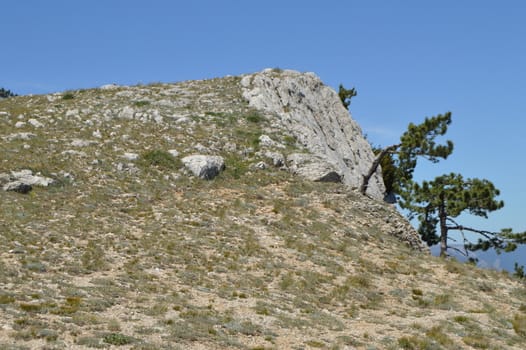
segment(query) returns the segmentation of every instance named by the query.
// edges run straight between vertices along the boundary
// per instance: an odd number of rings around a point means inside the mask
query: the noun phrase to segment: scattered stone
[[[3,139],[8,141],[21,140],[29,140],[37,136],[37,135],[32,133],[26,132],[22,132],[18,133],[14,133],[7,136],[2,137]]]
[[[135,153],[126,152],[125,154],[124,152],[123,158],[124,158],[130,161],[134,161],[138,159],[139,158],[139,154]]]
[[[179,152],[175,149],[170,149],[172,150],[168,150],[168,153],[174,157],[174,158],[179,156]]]
[[[79,139],[74,139],[70,144],[71,146],[76,147],[87,147],[94,144],[98,144],[97,143],[96,141],[92,141]]]
[[[87,157],[87,155],[86,153],[82,151],[72,150],[66,150],[62,152],[61,151],[61,155],[73,156],[77,156],[82,158]]]
[[[231,142],[227,142],[223,147],[223,149],[224,151],[232,153],[236,151],[237,149],[237,145],[235,143]]]
[[[261,161],[257,163],[252,166],[253,169],[260,170],[264,170],[268,167],[266,163],[262,161]]]
[[[131,174],[135,174],[139,173],[140,170],[132,163],[125,163],[119,162],[115,164],[116,169],[121,172],[126,172]]]
[[[134,117],[135,112],[133,108],[128,106],[126,106],[119,112],[118,117],[124,119],[133,119]]]
[[[44,127],[44,124],[43,124],[37,120],[32,118],[28,120],[28,123],[32,125],[32,126],[36,128],[40,128]]]
[[[79,110],[77,109],[72,109],[74,110],[70,110],[66,111],[65,116],[67,118],[73,118],[80,119],[79,112]]]
[[[96,138],[100,139],[102,138],[102,134],[99,130],[98,128],[97,130],[92,133],[92,136]]]
[[[218,156],[196,155],[183,157],[182,161],[186,168],[192,172],[196,176],[206,180],[210,180],[216,177],[219,173],[225,169],[225,165],[223,157]]]
[[[285,148],[285,146],[273,140],[267,135],[261,135],[259,138],[259,145],[263,147],[270,147]]]
[[[11,172],[11,178],[15,180],[29,185],[33,185],[45,187],[49,186],[55,182],[52,178],[44,177],[39,174],[33,175],[32,171],[27,169],[23,169],[25,170]]]
[[[99,89],[104,90],[114,90],[119,88],[119,85],[115,84],[107,84],[100,86]]]
[[[14,181],[8,183],[3,186],[3,190],[6,191],[11,191],[20,193],[25,194],[29,193],[32,189],[32,186],[21,181]]]
[[[282,153],[276,152],[266,151],[264,154],[265,157],[271,159],[272,161],[273,166],[277,167],[281,167],[285,166],[285,158]]]
[[[26,126],[27,124],[28,123],[21,121],[19,121],[15,123],[15,128],[22,128]]]

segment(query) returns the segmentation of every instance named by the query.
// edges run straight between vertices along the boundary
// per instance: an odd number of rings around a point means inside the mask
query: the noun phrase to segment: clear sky
[[[471,177],[488,178],[499,188],[506,207],[480,222],[465,217],[465,223],[496,230],[504,226],[526,231],[526,213],[524,209],[526,160],[523,141],[526,128],[526,0],[449,0],[435,1],[409,0],[267,0],[263,1],[205,0],[182,1],[174,0],[21,0],[13,1],[1,0],[0,16],[3,32],[0,47],[0,85],[19,94],[44,93],[99,86],[106,83],[131,84],[199,79],[254,72],[269,67],[275,67],[316,72],[326,84],[336,87],[341,83],[348,87],[355,86],[359,94],[352,99],[351,112],[373,143],[384,145],[395,143],[409,122],[419,123],[424,117],[451,111],[454,119],[447,137],[455,142],[455,153],[446,162],[431,166],[419,166],[418,176],[427,179],[452,171]]]

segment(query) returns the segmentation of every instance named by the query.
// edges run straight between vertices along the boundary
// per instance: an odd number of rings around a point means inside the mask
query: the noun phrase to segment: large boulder
[[[296,173],[313,174],[313,168],[321,169],[325,167],[339,176],[342,182],[352,187],[358,188],[374,159],[374,155],[370,145],[365,139],[359,126],[352,118],[341,102],[337,93],[331,88],[323,84],[319,78],[313,73],[301,73],[287,70],[281,71],[267,69],[262,72],[244,76],[241,82],[243,89],[243,95],[248,101],[250,106],[278,117],[277,124],[292,134],[311,153],[323,161],[305,162],[294,169]],[[381,169],[371,179],[367,193],[371,196],[381,200],[384,196],[385,188],[381,175]]]
[[[294,173],[299,175],[312,181],[325,182],[342,182],[342,177],[333,166],[322,158],[314,155],[299,153],[294,153],[287,157],[288,168]]]
[[[225,164],[223,158],[219,156],[199,155],[193,155],[182,158],[182,161],[186,168],[192,172],[196,176],[206,180],[210,180],[216,177],[219,173],[225,169]]]
[[[42,176],[38,174],[34,175],[32,171],[28,169],[17,171],[13,171],[9,174],[4,173],[0,174],[0,183],[4,191],[12,191],[22,193],[27,193],[31,191],[34,186],[46,187],[54,183],[56,181],[54,179]]]

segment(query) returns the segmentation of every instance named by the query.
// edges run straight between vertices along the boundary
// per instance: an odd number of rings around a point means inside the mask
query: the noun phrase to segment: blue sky
[[[524,172],[526,168],[523,141],[526,128],[526,2],[518,0],[487,1],[483,0],[402,1],[384,0],[307,0],[225,1],[125,0],[19,0],[4,2],[0,15],[3,31],[0,59],[0,86],[20,94],[43,93],[98,86],[109,83],[130,84],[198,79],[254,72],[270,66],[316,72],[325,83],[336,88],[340,82],[349,87],[355,86],[359,95],[352,100],[351,112],[374,144],[394,144],[409,122],[419,123],[425,117],[448,111],[453,112],[453,123],[447,137],[455,142],[455,153],[440,165],[426,166],[422,161],[416,175],[427,180],[446,172],[459,172],[468,177],[488,178],[499,188],[506,206],[487,220],[479,221],[466,217],[463,223],[496,230],[504,226],[526,231]]]

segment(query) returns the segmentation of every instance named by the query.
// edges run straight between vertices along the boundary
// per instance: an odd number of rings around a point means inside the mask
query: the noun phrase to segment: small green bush
[[[150,103],[150,102],[145,100],[141,100],[139,101],[135,101],[134,104],[136,107],[143,107],[151,104]]]
[[[247,121],[251,122],[252,123],[259,123],[263,121],[264,119],[260,114],[256,113],[251,113],[253,114],[250,114],[245,117]]]
[[[127,345],[136,342],[136,339],[132,337],[119,333],[108,333],[110,334],[106,334],[103,338],[103,341],[108,344],[120,346],[118,345]]]
[[[75,98],[73,97],[75,97],[73,93],[69,92],[65,93],[62,97],[63,100],[71,100]]]
[[[139,159],[139,164],[146,168],[150,167],[154,167],[158,168],[162,170],[175,170],[180,167],[179,162],[169,153],[165,151],[161,150],[150,150],[152,151],[147,151],[142,154]]]

